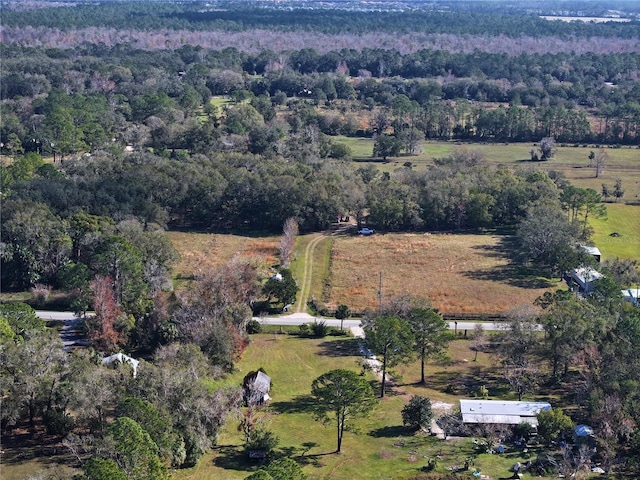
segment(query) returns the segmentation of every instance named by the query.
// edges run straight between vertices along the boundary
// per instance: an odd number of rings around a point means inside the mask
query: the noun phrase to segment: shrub
[[[271,431],[264,428],[256,428],[251,432],[247,441],[245,444],[245,449],[248,455],[252,451],[260,451],[264,452],[266,457],[269,457],[277,446],[279,441],[278,437]]]
[[[329,332],[329,328],[325,321],[323,320],[319,322],[316,320],[311,325],[311,329],[313,333],[314,336],[319,338],[323,338],[327,336]]]
[[[185,453],[185,458],[182,467],[194,467],[198,462],[204,453],[202,449],[198,444],[198,442],[194,435],[188,432],[184,437]]]
[[[246,327],[246,330],[248,334],[257,334],[261,332],[262,330],[262,326],[259,321],[253,319],[248,322],[248,323]]]
[[[302,469],[298,463],[291,459],[286,457],[284,457],[274,461],[267,466],[266,470],[274,480],[302,480],[306,479],[306,475],[302,471]]]
[[[48,285],[36,284],[31,290],[34,297],[34,301],[36,305],[40,306],[44,306],[51,293],[52,287]]]
[[[529,440],[531,436],[532,430],[533,429],[532,425],[527,422],[521,422],[513,428],[513,435],[516,440],[523,439],[525,442]]]
[[[489,392],[485,385],[481,385],[478,390],[478,396],[484,399],[487,399],[489,395]]]
[[[43,421],[48,434],[57,435],[67,435],[74,428],[75,424],[73,417],[64,412],[56,410],[47,410],[43,416]]]
[[[433,417],[431,403],[429,399],[425,397],[414,395],[411,398],[408,404],[403,407],[402,412],[403,423],[405,426],[409,426],[416,429],[429,426]]]
[[[311,329],[310,325],[305,323],[306,324],[300,324],[298,328],[299,328],[299,331],[300,335],[305,336],[309,335]]]
[[[330,330],[329,335],[332,336],[349,336],[349,331],[347,330],[342,330],[335,328],[334,328]]]

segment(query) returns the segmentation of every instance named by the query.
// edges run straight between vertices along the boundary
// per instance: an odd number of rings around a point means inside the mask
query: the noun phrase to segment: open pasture
[[[628,147],[618,148],[604,147],[608,158],[603,172],[595,178],[595,168],[589,166],[589,153],[599,151],[596,145],[564,146],[557,144],[555,158],[545,162],[531,162],[530,150],[538,147],[532,143],[513,143],[507,144],[446,142],[440,141],[427,141],[422,143],[422,153],[411,156],[390,157],[387,162],[375,161],[372,157],[374,140],[370,138],[358,138],[336,137],[338,141],[343,142],[351,148],[354,161],[358,166],[373,162],[380,170],[391,172],[402,167],[407,162],[411,162],[413,168],[418,171],[426,169],[437,158],[447,157],[458,148],[482,152],[487,163],[496,165],[501,164],[521,168],[547,171],[554,170],[562,172],[571,183],[581,188],[593,188],[600,193],[603,183],[612,188],[618,178],[622,180],[625,193],[622,203],[640,203],[640,149]]]
[[[532,302],[546,291],[557,286],[556,282],[534,276],[530,272],[514,265],[509,256],[509,237],[489,234],[377,234],[370,237],[340,237],[333,243],[329,303],[332,307],[344,303],[356,312],[378,306],[379,272],[382,272],[382,291],[383,299],[407,292],[427,298],[444,313],[502,313],[519,304]]]
[[[602,254],[602,260],[612,259],[617,257],[621,258],[634,259],[640,261],[640,205],[626,205],[619,203],[606,203],[607,216],[603,218],[595,218],[590,220],[590,224],[594,229],[593,242],[600,250]]]

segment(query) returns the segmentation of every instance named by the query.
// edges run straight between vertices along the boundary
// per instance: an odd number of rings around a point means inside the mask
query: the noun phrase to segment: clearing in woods
[[[292,266],[293,275],[300,286],[295,311],[305,311],[307,301],[313,296],[323,301],[330,310],[343,303],[356,312],[375,307],[378,301],[379,273],[383,276],[383,299],[406,292],[427,298],[444,313],[501,313],[518,304],[532,302],[547,290],[562,287],[562,282],[541,277],[511,262],[509,237],[495,234],[432,234],[426,233],[380,234],[364,237],[335,232],[333,236],[328,233],[299,236],[297,257]],[[172,233],[169,235],[182,256],[175,272],[179,288],[184,288],[186,282],[205,267],[225,264],[236,256],[251,258],[262,266],[266,275],[277,262],[276,254],[278,237],[257,238],[232,235]]]
[[[329,309],[343,303],[355,311],[376,307],[378,300],[379,272],[382,272],[382,299],[405,293],[409,293],[427,298],[443,313],[502,313],[519,304],[530,304],[547,290],[561,287],[559,280],[535,276],[535,273],[514,264],[510,258],[510,237],[491,234],[439,234],[418,233],[414,234],[378,234],[368,237],[346,237],[335,240],[332,252],[332,266],[329,281],[330,287],[327,302]]]

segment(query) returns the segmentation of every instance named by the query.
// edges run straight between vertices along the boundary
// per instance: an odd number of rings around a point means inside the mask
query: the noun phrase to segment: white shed
[[[496,400],[460,400],[460,405],[463,423],[480,424],[504,424],[515,425],[525,422],[535,427],[538,425],[536,415],[543,410],[551,410],[551,405],[545,402],[508,401]]]
[[[601,256],[602,256],[600,251],[597,247],[593,246],[580,245],[580,246],[586,254],[593,256],[599,263],[601,260]]]

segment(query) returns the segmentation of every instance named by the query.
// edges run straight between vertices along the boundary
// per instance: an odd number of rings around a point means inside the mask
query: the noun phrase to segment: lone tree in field
[[[546,161],[555,157],[555,139],[552,137],[545,137],[541,139],[539,147],[540,155],[540,161]]]
[[[606,163],[608,159],[608,155],[603,149],[599,149],[597,153],[593,156],[593,162],[595,169],[595,177],[598,178],[604,169]]]
[[[415,308],[410,311],[408,319],[410,327],[415,339],[414,347],[418,351],[421,362],[421,384],[426,384],[425,375],[425,362],[427,358],[441,352],[447,342],[447,323],[439,312],[432,308]]]
[[[402,149],[402,143],[396,136],[383,134],[378,136],[375,141],[373,149],[373,157],[382,157],[386,163],[388,157],[393,157],[399,155]]]
[[[473,362],[477,362],[478,352],[484,347],[486,338],[483,323],[476,323],[474,327],[474,331],[472,335],[472,342],[471,347],[475,354]]]
[[[618,200],[619,199],[623,197],[625,192],[624,192],[621,179],[617,179],[615,183],[613,194],[616,199],[616,204]]]
[[[328,372],[315,379],[312,384],[312,395],[315,400],[316,417],[325,422],[335,422],[337,426],[337,448],[336,452],[340,454],[345,427],[351,419],[365,416],[374,408],[377,402],[373,389],[368,382],[353,371],[338,369]]]
[[[431,423],[433,417],[431,401],[425,397],[416,395],[411,397],[410,402],[403,407],[402,412],[403,424],[412,428],[417,429],[428,427]]]
[[[392,367],[411,357],[415,342],[415,338],[408,322],[403,319],[393,315],[389,315],[366,320],[363,323],[366,345],[372,352],[381,358],[382,364],[382,375],[381,398],[385,396],[386,373],[388,367]]]

